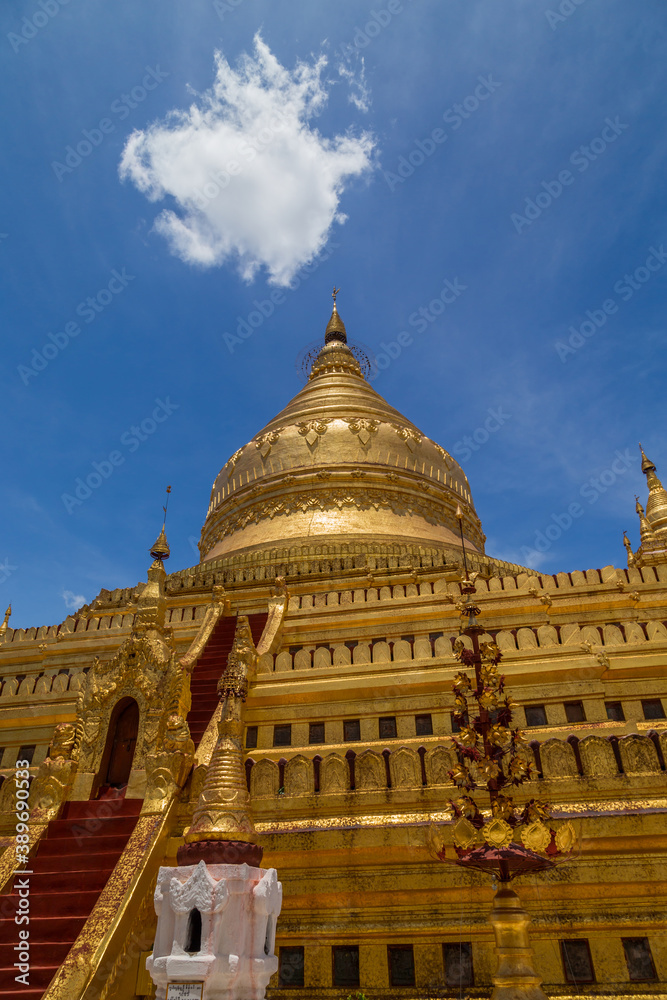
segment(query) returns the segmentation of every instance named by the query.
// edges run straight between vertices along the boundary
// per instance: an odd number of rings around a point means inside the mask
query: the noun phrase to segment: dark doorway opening
[[[118,789],[123,788],[128,784],[132,766],[139,726],[139,706],[134,699],[128,697],[121,700],[115,707],[110,720],[106,744],[98,777],[98,794],[112,788]]]
[[[188,922],[185,947],[184,951],[190,954],[197,953],[201,950],[202,920],[200,912],[197,908],[193,908],[190,912]]]

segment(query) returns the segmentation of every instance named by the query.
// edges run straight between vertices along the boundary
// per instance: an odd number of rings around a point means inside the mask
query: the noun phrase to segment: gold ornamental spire
[[[7,608],[5,613],[4,620],[0,626],[0,638],[6,634],[8,626],[8,622],[12,612],[11,603]]]
[[[653,532],[646,518],[644,509],[637,495],[636,497],[636,513],[638,514],[640,523],[640,544],[643,544],[647,540],[653,536]]]
[[[193,822],[185,836],[186,844],[218,842],[224,841],[255,844],[256,836],[250,810],[250,802],[243,760],[242,739],[244,725],[242,716],[249,685],[254,676],[258,654],[252,638],[248,617],[244,615],[238,617],[233,645],[224,671],[218,684],[218,693],[221,703],[221,717],[218,726],[218,736],[199,801],[193,816]]]
[[[162,561],[170,557],[170,549],[167,540],[164,525],[150,551],[150,555],[156,560]]]
[[[165,559],[169,558],[170,554],[170,549],[167,540],[165,530],[169,495],[171,492],[171,486],[168,486],[166,490],[167,497],[166,502],[163,508],[164,515],[162,528],[155,542],[149,551],[154,560],[161,562]]]
[[[649,492],[646,507],[646,519],[653,530],[659,532],[667,529],[667,493],[656,473],[656,466],[646,455],[640,442],[639,446],[642,458],[641,470],[646,475]]]
[[[345,325],[339,315],[337,310],[336,299],[340,289],[334,286],[332,294],[333,302],[333,308],[331,316],[325,332],[325,345],[333,341],[337,341],[346,344],[347,342],[347,337]]]
[[[642,447],[641,443],[639,443],[639,447],[642,459],[641,467],[641,471],[646,474],[650,471],[655,472],[656,468],[654,464],[648,459]]]
[[[167,502],[163,507],[164,515],[162,528],[155,542],[149,551],[154,560],[147,573],[147,581],[139,593],[137,601],[137,613],[135,618],[134,631],[138,633],[149,633],[163,637],[166,614],[166,603],[165,590],[166,572],[164,566],[164,560],[170,557],[170,551],[165,532],[166,517],[169,493],[171,492],[171,485],[167,489]]]

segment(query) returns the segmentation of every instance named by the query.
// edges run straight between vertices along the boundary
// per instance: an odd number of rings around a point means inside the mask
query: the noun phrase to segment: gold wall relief
[[[140,715],[133,769],[144,768],[149,755],[159,754],[175,741],[184,746],[190,740],[185,719],[190,707],[189,676],[165,641],[154,636],[131,634],[111,661],[103,662],[96,658],[78,695],[77,710],[77,736],[73,755],[78,761],[80,772],[97,773],[101,765],[112,713],[122,698],[130,698],[137,702]]]
[[[442,746],[437,746],[428,750],[425,756],[425,767],[428,785],[451,784],[451,779],[448,772],[453,768],[456,762],[456,758],[453,750]]]
[[[379,420],[360,418],[346,418],[345,421],[348,425],[350,432],[357,436],[362,445],[366,446],[371,439],[372,435],[376,433],[380,425]]]
[[[595,736],[587,736],[579,742],[579,749],[584,776],[597,778],[614,777],[619,773],[612,745],[608,739]]]
[[[320,794],[335,794],[349,791],[349,767],[347,761],[335,753],[329,753],[322,761],[320,767]]]
[[[385,789],[387,785],[384,760],[380,755],[370,750],[365,750],[355,758],[355,785],[357,790]]]
[[[155,752],[147,754],[145,758],[146,782],[146,791],[141,814],[158,814],[164,812],[177,789],[182,788],[190,772],[194,759],[194,744],[190,736],[189,729],[185,720],[181,715],[172,714],[167,721],[166,733],[161,745],[156,748]]]
[[[76,740],[76,727],[71,723],[61,723],[56,726],[48,755],[40,766],[38,773],[30,788],[31,822],[46,823],[56,818],[62,804],[66,800],[78,764],[73,757]]]
[[[251,794],[251,799],[269,797],[273,798],[277,796],[279,785],[279,771],[278,764],[268,759],[264,759],[254,764],[251,771],[251,778],[250,782]]]
[[[454,464],[452,457],[446,452],[444,448],[435,442],[430,442],[440,456],[447,471],[451,471]]]
[[[314,794],[314,769],[312,761],[302,755],[297,755],[289,760],[285,767],[284,787],[286,796],[304,796]]]
[[[282,428],[256,437],[254,440],[256,447],[260,452],[262,459],[266,459],[270,453],[272,447],[279,439]]]
[[[618,746],[625,773],[630,775],[657,772],[661,770],[656,750],[651,740],[647,736],[629,735],[619,739]]]
[[[331,422],[331,418],[318,418],[308,421],[297,422],[297,426],[298,432],[301,436],[305,437],[306,441],[311,448],[316,444],[320,436],[324,434]]]
[[[392,426],[401,440],[405,442],[410,451],[414,452],[417,446],[422,445],[422,435],[414,429],[401,424],[392,424]]]
[[[243,447],[239,449],[229,458],[224,467],[224,471],[227,473],[227,477],[230,478],[232,475],[237,462],[243,450],[244,445]]]
[[[551,739],[542,744],[540,751],[544,778],[565,778],[578,776],[578,770],[574,751],[570,744],[556,739]]]
[[[392,788],[413,788],[422,787],[421,767],[418,754],[413,750],[403,747],[389,754],[389,764]]]
[[[316,510],[322,511],[352,507],[358,510],[390,510],[397,515],[418,515],[431,523],[447,524],[452,520],[450,509],[445,499],[434,496],[419,496],[369,484],[365,486],[350,486],[332,487],[317,491],[297,492],[253,501],[241,509],[226,516],[220,512],[209,519],[207,532],[202,542],[202,554],[206,555],[217,542],[250,524],[256,524],[265,519],[272,519],[277,516]]]

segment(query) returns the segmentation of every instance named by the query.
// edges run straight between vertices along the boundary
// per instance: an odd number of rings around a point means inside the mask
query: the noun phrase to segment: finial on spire
[[[166,524],[166,520],[169,498],[170,493],[172,488],[168,484],[166,491],[167,496],[165,505],[163,507],[164,514],[163,523],[163,529]]]
[[[164,515],[162,528],[158,537],[150,550],[150,555],[156,560],[162,561],[170,557],[170,549],[167,541],[165,532],[166,520],[169,497],[171,490],[170,484],[166,489],[167,497],[166,502],[163,508]]]
[[[642,544],[653,535],[652,529],[646,517],[644,507],[640,502],[638,496],[636,496],[636,513],[638,514],[640,523],[640,545]]]
[[[325,345],[333,341],[337,341],[345,344],[347,341],[346,329],[344,324],[338,313],[336,301],[340,289],[334,285],[332,294],[333,302],[333,307],[331,317],[325,331]]]
[[[11,603],[7,608],[5,613],[4,620],[0,626],[0,636],[2,636],[6,633],[8,626],[8,622],[12,612]]]
[[[656,467],[647,457],[640,442],[639,442],[639,447],[642,459],[641,470],[644,474],[656,471]]]

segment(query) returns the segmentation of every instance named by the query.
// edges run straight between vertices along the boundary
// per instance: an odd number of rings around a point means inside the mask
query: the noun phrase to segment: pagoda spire
[[[656,467],[647,457],[640,442],[639,447],[642,459],[641,467],[641,471],[645,474],[651,471],[654,472],[656,471]]]
[[[8,622],[12,612],[11,603],[7,608],[5,612],[4,620],[0,626],[0,638],[6,634],[8,626]]]
[[[331,317],[327,325],[325,333],[325,343],[327,344],[336,341],[347,344],[347,337],[345,325],[340,316],[337,310],[336,298],[340,290],[334,285],[332,294],[333,302],[333,307]]]
[[[245,863],[258,866],[261,860],[262,848],[258,846],[250,809],[250,804],[243,759],[242,739],[244,727],[243,706],[256,671],[257,655],[247,615],[239,615],[237,621],[233,645],[224,671],[218,683],[217,691],[221,706],[217,740],[190,828],[185,834],[185,846],[179,849],[178,856],[179,864],[195,864],[201,860],[211,863]]]
[[[162,528],[155,542],[151,547],[149,551],[154,560],[147,573],[147,582],[140,591],[137,602],[137,614],[135,620],[135,631],[143,633],[148,632],[163,635],[166,616],[166,599],[165,592],[166,572],[164,566],[164,560],[170,557],[170,551],[165,531],[168,498],[171,491],[171,486],[167,486],[167,501],[163,508],[164,515]]]
[[[667,493],[656,473],[656,466],[646,455],[640,443],[639,446],[642,459],[641,470],[646,475],[649,492],[646,507],[646,518],[652,530],[659,532],[667,530]]]
[[[636,513],[638,514],[640,523],[640,544],[643,543],[653,536],[653,532],[646,518],[644,508],[640,502],[638,496],[636,496]]]
[[[169,495],[171,492],[171,486],[168,486],[166,490],[167,497],[166,502],[163,508],[164,515],[162,528],[155,542],[149,551],[154,560],[161,563],[170,556],[170,549],[167,540],[165,530]]]

